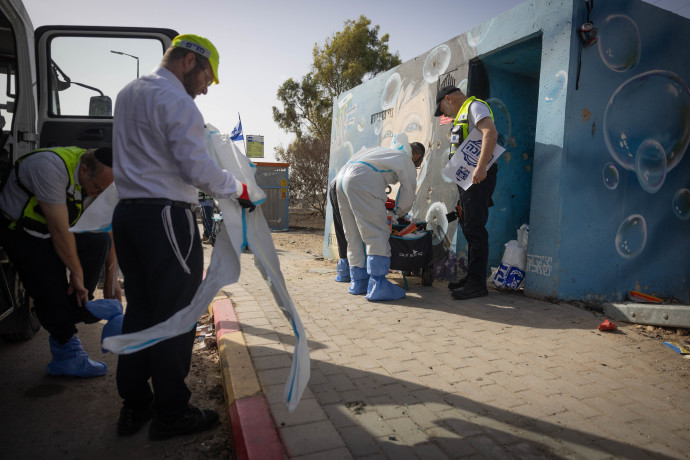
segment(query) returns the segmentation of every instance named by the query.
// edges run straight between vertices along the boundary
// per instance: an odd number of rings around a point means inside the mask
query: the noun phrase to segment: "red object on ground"
[[[601,331],[615,331],[616,327],[615,323],[611,322],[607,319],[597,327]]]
[[[662,303],[662,299],[649,295],[636,291],[629,291],[629,298],[636,301],[646,303]]]
[[[386,209],[389,210],[394,210],[395,208],[395,200],[393,200],[389,198],[387,198],[387,200],[385,204]]]

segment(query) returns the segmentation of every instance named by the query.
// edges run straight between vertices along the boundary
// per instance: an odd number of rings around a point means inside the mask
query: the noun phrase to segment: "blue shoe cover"
[[[89,359],[87,354],[84,350],[78,337],[74,334],[66,344],[60,344],[51,337],[49,337],[50,349],[53,359],[47,366],[47,372],[51,375],[64,375],[85,378],[101,376],[107,374],[107,367],[105,363],[101,362],[95,362]]]
[[[350,282],[351,280],[350,275],[349,264],[347,259],[339,259],[337,266],[337,275],[335,279],[336,282]]]
[[[390,265],[390,257],[381,256],[377,255],[367,255],[367,273],[371,276],[385,276],[389,273]]]
[[[348,290],[349,293],[355,295],[365,294],[367,291],[369,277],[367,273],[365,268],[361,267],[354,267],[350,266],[350,276],[351,280],[349,289]]]
[[[92,301],[85,302],[85,306],[90,313],[96,317],[107,321],[102,330],[101,342],[102,344],[105,338],[122,334],[123,308],[122,303],[115,299],[100,299]],[[102,348],[103,353],[107,353],[106,349]]]
[[[123,306],[117,299],[100,299],[86,302],[84,306],[92,315],[98,318],[106,320],[110,320],[115,317],[123,314]]]
[[[111,319],[103,326],[101,338],[101,345],[105,339],[113,336],[122,335],[122,327],[123,323],[124,315],[121,314]],[[103,348],[102,349],[103,354],[109,351]]]
[[[367,290],[366,299],[370,301],[398,300],[406,297],[406,294],[403,288],[394,284],[387,280],[385,276],[381,275],[382,276],[370,276]]]

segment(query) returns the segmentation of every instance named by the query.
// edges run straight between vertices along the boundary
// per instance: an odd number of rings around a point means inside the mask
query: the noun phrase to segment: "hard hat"
[[[219,55],[217,50],[213,44],[207,39],[198,35],[190,34],[183,34],[175,37],[172,41],[171,47],[182,47],[201,55],[208,59],[211,65],[213,76],[214,84],[219,84],[218,73]]]
[[[391,143],[390,148],[403,151],[406,155],[411,158],[412,156],[411,148],[409,142],[408,136],[403,131],[394,135]]]

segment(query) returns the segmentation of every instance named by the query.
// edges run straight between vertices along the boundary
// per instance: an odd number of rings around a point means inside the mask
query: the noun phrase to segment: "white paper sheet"
[[[466,191],[472,184],[472,175],[476,167],[479,156],[481,152],[482,134],[477,128],[472,130],[453,156],[448,162],[441,172],[445,177],[453,181]],[[502,155],[505,149],[499,145],[496,145],[491,158],[487,166],[487,170]]]

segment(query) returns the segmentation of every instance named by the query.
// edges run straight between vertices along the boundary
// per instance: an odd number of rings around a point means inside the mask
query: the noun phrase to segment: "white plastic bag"
[[[521,288],[524,282],[526,262],[526,249],[520,247],[517,240],[512,240],[505,244],[505,251],[500,265],[492,280],[492,284],[499,289],[507,288],[508,289],[517,290]]]
[[[527,224],[522,224],[522,225],[517,231],[517,240],[518,244],[521,248],[526,250],[527,248],[528,239],[529,231],[529,225]]]

